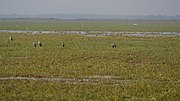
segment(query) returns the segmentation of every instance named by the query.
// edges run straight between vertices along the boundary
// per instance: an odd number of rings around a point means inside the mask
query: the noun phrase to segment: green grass
[[[125,31],[132,32],[180,32],[180,22],[178,21],[144,21],[136,20],[138,21],[132,20],[128,21],[114,20],[109,21],[105,20],[96,21],[90,20],[67,20],[49,19],[10,19],[6,20],[0,19],[0,30],[26,30],[26,28],[29,28],[29,30],[43,30],[62,31],[66,31],[70,30],[77,31],[81,30],[86,31],[118,31],[127,32]],[[133,26],[134,22],[138,24],[138,26]],[[82,26],[83,23],[83,28]]]
[[[116,76],[121,80],[134,80],[139,79],[141,81],[129,83],[124,82],[117,85],[109,83],[105,80],[100,81],[98,84],[69,84],[60,82],[21,80],[0,80],[0,100],[76,100],[80,101],[89,100],[118,100],[144,100],[160,100],[162,101],[167,100],[178,101],[180,98],[179,80],[180,76],[180,68],[179,70],[180,62],[180,37],[132,37],[120,36],[98,37],[91,37],[76,35],[70,35],[58,34],[54,35],[46,34],[37,35],[19,34],[0,33],[0,77],[20,76],[27,77],[34,77],[38,78],[45,77],[51,78],[55,77],[72,78],[82,78],[86,76],[97,76],[95,75],[104,76]],[[42,41],[43,47],[33,47],[32,43],[38,41]],[[117,43],[117,48],[112,49],[111,44],[113,42]],[[13,37],[15,41],[11,42],[8,39],[9,35]],[[62,40],[65,44],[65,48],[61,47]],[[152,80],[152,82],[147,80]]]
[[[3,81],[5,82],[0,82],[1,86],[0,85],[1,92],[2,90],[0,97],[1,100],[49,100],[66,100],[81,101],[88,100],[90,101],[95,100],[102,101],[117,100],[117,101],[121,100],[125,101],[134,100],[142,101],[146,100],[151,101],[149,100],[166,101],[170,101],[168,100],[174,101],[178,101],[179,99],[179,91],[178,84],[164,83],[166,84],[157,84],[144,82],[133,84],[122,84],[118,86],[110,85],[83,85],[63,84],[55,82],[45,82],[25,81]]]

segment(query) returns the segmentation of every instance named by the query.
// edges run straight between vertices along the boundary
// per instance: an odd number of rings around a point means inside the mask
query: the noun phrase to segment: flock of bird
[[[42,44],[39,40],[36,45],[36,42],[33,42],[33,46],[36,47],[37,47],[38,44],[41,48],[42,46]],[[111,46],[112,48],[116,48],[116,44],[114,43],[112,43]],[[63,41],[61,44],[62,47],[65,47],[65,45]],[[8,38],[10,39],[8,40],[13,41],[13,38],[11,37]]]
[[[42,47],[42,43],[39,41],[36,43],[41,47]],[[34,43],[33,41],[33,46],[36,47],[37,46],[35,41]],[[66,47],[65,46],[64,42],[61,43],[62,47]]]

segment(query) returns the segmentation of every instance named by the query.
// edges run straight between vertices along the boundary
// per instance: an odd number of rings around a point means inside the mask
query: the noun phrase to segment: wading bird
[[[38,43],[41,48],[42,44],[39,40],[38,42]]]
[[[8,38],[10,39],[8,40],[13,41],[13,38],[11,37]]]
[[[33,46],[36,47],[36,43],[34,42],[33,41]]]
[[[66,46],[65,45],[64,42],[61,43],[62,47]]]
[[[116,48],[116,44],[114,43],[112,43],[111,46],[112,48]]]

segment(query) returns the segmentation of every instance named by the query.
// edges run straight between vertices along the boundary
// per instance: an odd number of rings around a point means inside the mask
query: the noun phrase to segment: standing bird
[[[34,42],[33,41],[33,46],[36,47],[36,43]]]
[[[65,46],[64,42],[61,43],[62,47],[66,47]]]
[[[42,44],[39,40],[38,42],[38,43],[41,48]]]
[[[112,48],[116,48],[116,44],[114,43],[112,43],[111,46]]]
[[[13,41],[13,38],[11,37],[8,38],[10,39],[8,40]]]

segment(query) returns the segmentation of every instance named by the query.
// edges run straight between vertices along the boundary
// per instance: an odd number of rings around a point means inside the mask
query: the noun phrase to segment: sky
[[[30,15],[47,14],[59,14],[63,13],[70,14],[74,13],[77,14],[99,14],[118,15],[168,15],[166,16],[180,15],[180,0],[0,0],[0,14],[22,14],[26,15],[26,14]]]

